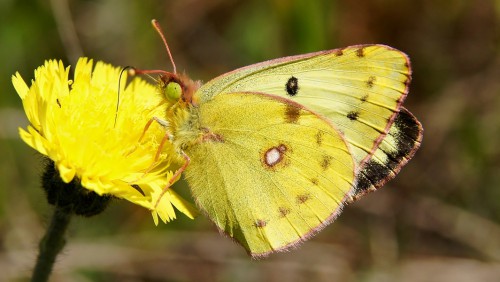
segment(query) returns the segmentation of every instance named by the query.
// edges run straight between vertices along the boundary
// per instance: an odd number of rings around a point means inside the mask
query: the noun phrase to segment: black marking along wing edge
[[[351,193],[352,198],[349,202],[356,200],[368,192],[374,191],[381,187],[396,176],[401,169],[414,155],[420,146],[423,138],[423,127],[413,114],[403,107],[401,107],[399,112],[395,117],[393,125],[401,134],[395,136],[397,150],[393,152],[387,152],[380,148],[377,148],[387,155],[386,163],[380,163],[373,159],[368,159],[366,163],[361,167],[356,177],[356,185],[354,189]],[[391,135],[395,133],[390,130],[387,135]],[[380,141],[383,143],[384,139]]]

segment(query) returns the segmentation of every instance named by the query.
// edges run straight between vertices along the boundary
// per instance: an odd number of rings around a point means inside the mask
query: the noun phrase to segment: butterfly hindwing
[[[184,151],[192,160],[184,173],[196,201],[220,230],[240,243],[254,256],[263,256],[273,251],[286,249],[309,237],[336,217],[346,201],[347,194],[353,189],[356,165],[343,135],[326,120],[297,103],[276,96],[254,93],[222,93],[196,107],[192,112],[197,128],[201,129],[196,141]]]
[[[255,91],[285,97],[298,103],[325,117],[343,133],[350,147],[354,158],[360,169],[367,163],[388,131],[407,93],[411,75],[409,58],[403,53],[385,45],[359,45],[345,48],[277,59],[245,67],[223,75],[202,86],[197,93],[200,102],[207,101],[220,94],[238,91]]]

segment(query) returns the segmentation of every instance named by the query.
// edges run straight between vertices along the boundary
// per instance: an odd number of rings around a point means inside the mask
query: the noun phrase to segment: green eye
[[[164,92],[165,97],[170,101],[178,101],[182,94],[182,90],[181,86],[178,83],[174,82],[169,82],[166,86]]]

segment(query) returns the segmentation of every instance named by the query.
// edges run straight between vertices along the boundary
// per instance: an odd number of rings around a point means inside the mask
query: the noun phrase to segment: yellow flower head
[[[96,63],[94,70],[92,61],[82,57],[77,63],[74,73],[74,80],[68,80],[70,68],[55,60],[47,61],[35,71],[35,78],[29,88],[18,72],[12,78],[13,84],[21,99],[30,124],[26,130],[20,128],[21,138],[30,146],[53,160],[62,180],[67,183],[71,182],[75,177],[80,180],[82,186],[101,195],[111,195],[128,200],[151,210],[156,224],[158,223],[158,216],[165,222],[175,218],[174,206],[192,219],[197,210],[170,189],[162,198],[158,207],[154,208],[157,199],[173,174],[169,168],[170,162],[175,153],[171,145],[167,141],[156,163],[155,158],[160,143],[165,136],[165,129],[155,122],[143,135],[146,123],[153,117],[165,115],[166,107],[164,102],[154,86],[136,77],[126,86],[126,74],[122,75],[120,96],[118,100],[118,88],[120,76],[120,69],[101,62]]]

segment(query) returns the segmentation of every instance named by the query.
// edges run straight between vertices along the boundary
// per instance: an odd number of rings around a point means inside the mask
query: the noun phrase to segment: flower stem
[[[67,209],[64,209],[56,205],[52,219],[45,235],[40,242],[39,247],[39,253],[31,281],[34,282],[48,281],[51,272],[56,258],[58,254],[63,248],[65,244],[64,234],[70,222],[71,214]]]

